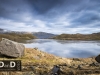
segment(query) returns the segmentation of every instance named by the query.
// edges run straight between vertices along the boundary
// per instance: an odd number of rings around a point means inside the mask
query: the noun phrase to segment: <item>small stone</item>
[[[30,66],[31,69],[34,70],[35,70],[35,67],[34,66]]]
[[[33,49],[38,50],[38,48],[36,47]]]
[[[81,65],[78,65],[77,69],[82,69]]]

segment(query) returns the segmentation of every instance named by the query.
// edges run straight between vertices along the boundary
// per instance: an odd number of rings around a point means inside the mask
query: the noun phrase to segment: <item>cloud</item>
[[[72,22],[74,23],[81,24],[88,24],[92,23],[97,22],[100,20],[100,17],[98,12],[90,11],[85,11],[81,13],[80,14],[79,12],[80,16],[75,18]]]
[[[35,32],[40,31],[48,32],[57,34],[64,33],[89,33],[100,32],[100,13],[100,8],[99,0],[85,0],[87,1],[81,0],[16,0],[0,0],[0,28],[5,28],[9,30],[26,31],[31,31]]]
[[[1,28],[8,29],[9,26],[9,29],[14,30],[18,29],[19,27],[19,29],[22,28],[27,28],[28,26],[24,24],[26,23],[20,22],[15,22],[11,20],[4,19],[0,19]]]

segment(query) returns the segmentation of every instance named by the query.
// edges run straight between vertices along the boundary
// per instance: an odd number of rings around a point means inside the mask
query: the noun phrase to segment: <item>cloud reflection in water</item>
[[[73,57],[77,57],[81,58],[82,56],[82,58],[86,57],[90,57],[95,56],[99,54],[100,54],[100,45],[97,44],[100,44],[100,41],[67,41],[63,40],[65,41],[61,40],[56,40],[42,39],[35,39],[37,40],[32,40],[30,41],[34,43],[29,43],[25,44],[26,47],[31,48],[38,47],[40,51],[41,50],[52,54],[55,54],[57,56],[70,58]]]

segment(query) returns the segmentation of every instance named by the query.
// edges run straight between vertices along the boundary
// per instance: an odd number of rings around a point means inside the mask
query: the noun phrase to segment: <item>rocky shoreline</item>
[[[53,65],[56,65],[60,67],[60,71],[61,71],[59,75],[82,75],[86,74],[84,75],[92,74],[96,74],[94,75],[99,74],[100,74],[100,69],[99,71],[100,67],[100,64],[99,63],[95,61],[95,57],[85,58],[65,58],[57,57],[53,55],[50,56],[51,58],[47,58],[49,55],[51,54],[47,54],[47,55],[46,57],[44,51],[43,54],[40,50],[41,53],[39,54],[44,55],[39,57],[42,58],[45,56],[46,60],[47,61],[51,59],[54,61],[55,62],[47,63],[42,63],[38,62],[36,65],[32,65],[27,67],[27,71],[29,71],[33,69],[33,71],[31,71],[35,74],[33,75],[51,75],[53,67],[55,66]],[[52,59],[52,56],[54,58]],[[24,68],[23,72],[25,70]]]
[[[0,72],[0,75],[100,75],[100,55],[96,56],[98,57],[81,58],[65,58],[56,56],[52,54],[47,53],[40,50],[37,49],[39,48],[24,48],[24,45],[21,44],[13,41],[11,41],[7,39],[2,39],[2,41],[0,43],[0,51],[1,55],[0,56],[0,60],[21,60],[22,66],[21,64],[22,70],[23,71],[15,72]],[[11,57],[8,57],[9,56]]]
[[[100,73],[100,65],[97,61],[96,63],[95,57],[85,58],[63,58],[55,56],[51,54],[49,54],[45,52],[38,50],[38,48],[26,48],[25,51],[25,55],[23,57],[15,58],[0,57],[0,60],[9,60],[7,59],[14,60],[21,60],[22,64],[22,71],[18,72],[9,72],[9,74],[7,75],[19,75],[17,74],[22,75],[52,75],[51,72],[52,74],[52,70],[54,66],[55,65],[56,65],[60,67],[60,74],[58,75],[93,75],[91,74],[95,75],[99,75]],[[6,72],[0,72],[0,75],[3,74],[5,75]]]

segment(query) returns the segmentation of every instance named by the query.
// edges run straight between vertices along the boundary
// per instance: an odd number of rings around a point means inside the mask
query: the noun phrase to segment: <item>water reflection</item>
[[[46,39],[36,39],[32,40],[28,40],[25,42],[30,43],[40,43],[40,44],[48,42],[52,42],[52,40]]]
[[[27,45],[26,43],[25,46],[31,48],[38,47],[39,49],[52,54],[55,54],[56,56],[65,57],[71,58],[72,57],[83,57],[81,58],[86,57],[90,57],[95,56],[99,54],[100,54],[100,41],[69,41],[65,40],[67,41],[63,40],[59,40],[45,39],[35,39],[37,40],[33,40],[27,41]]]

